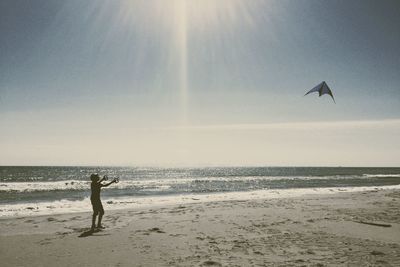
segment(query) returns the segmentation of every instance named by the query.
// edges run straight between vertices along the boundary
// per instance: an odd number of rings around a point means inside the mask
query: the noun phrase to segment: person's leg
[[[98,224],[97,226],[98,228],[102,228],[102,223],[101,225],[102,218],[104,214],[104,210],[101,202],[100,201],[99,210]]]
[[[92,222],[91,229],[94,230],[95,229],[95,225],[96,217],[98,213],[98,211],[94,211],[92,217]]]
[[[99,210],[99,206],[97,202],[92,200],[91,201],[93,211],[92,220],[91,230],[94,230],[95,228],[95,224],[97,214],[98,216]]]

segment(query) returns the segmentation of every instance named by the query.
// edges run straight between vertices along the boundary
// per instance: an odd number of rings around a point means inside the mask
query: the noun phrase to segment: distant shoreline
[[[117,210],[136,209],[157,208],[175,205],[212,202],[258,200],[288,198],[297,198],[307,196],[323,196],[335,194],[378,191],[387,190],[400,190],[400,185],[392,185],[388,186],[350,187],[312,188],[280,189],[269,189],[241,192],[232,192],[200,194],[191,194],[167,196],[128,197],[111,198],[107,198],[102,201],[106,211]],[[55,215],[91,212],[91,207],[89,197],[81,201],[63,201],[35,203],[28,203],[9,205],[0,205],[0,219],[16,218],[23,217]]]
[[[0,167],[23,167],[50,167],[61,168],[65,167],[96,168],[159,168],[172,169],[199,168],[356,168],[371,169],[378,168],[393,169],[400,168],[400,166],[357,166],[333,165],[329,166],[325,165],[315,165],[311,166],[307,165],[269,165],[265,164],[255,165],[211,165],[204,164],[198,165],[95,165],[88,164],[86,165],[0,165]]]

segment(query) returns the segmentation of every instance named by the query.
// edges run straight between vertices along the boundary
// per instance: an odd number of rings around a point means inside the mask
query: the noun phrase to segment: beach
[[[256,197],[243,197],[236,199],[205,201],[196,198],[186,202],[107,211],[103,220],[106,229],[90,234],[89,231],[91,212],[18,217],[8,217],[0,219],[0,256],[2,260],[2,266],[400,266],[400,189],[382,189],[372,188],[368,190],[349,192],[339,191],[329,194],[308,194],[291,196],[287,194],[283,197],[264,197],[260,195]]]
[[[263,0],[168,0],[89,0],[85,1],[23,0],[0,0],[0,259],[0,267],[137,267],[296,266],[301,267],[346,266],[400,266],[400,33],[400,0],[325,1]]]

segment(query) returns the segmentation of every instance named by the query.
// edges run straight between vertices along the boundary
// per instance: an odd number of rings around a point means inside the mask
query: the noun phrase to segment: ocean
[[[264,194],[273,193],[282,195],[286,193],[292,195],[314,192],[322,193],[329,192],[358,190],[372,188],[396,187],[400,185],[400,168],[371,168],[335,167],[232,167],[176,168],[112,167],[41,167],[1,166],[0,171],[0,217],[38,215],[56,213],[91,211],[90,198],[90,173],[98,173],[102,176],[107,175],[111,179],[119,176],[120,182],[102,189],[102,200],[106,209],[112,209],[130,207],[138,207],[148,205],[164,205],[170,203],[218,199],[233,199],[246,194]]]

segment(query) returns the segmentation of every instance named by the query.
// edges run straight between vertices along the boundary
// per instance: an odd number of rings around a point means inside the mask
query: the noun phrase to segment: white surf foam
[[[136,209],[170,205],[206,202],[211,202],[241,200],[263,199],[274,198],[289,198],[307,195],[326,194],[333,194],[341,192],[356,192],[376,190],[395,189],[400,189],[400,185],[394,185],[390,186],[354,187],[311,188],[295,189],[261,190],[245,192],[235,192],[204,194],[191,194],[168,196],[136,197],[124,197],[104,198],[103,201],[104,208],[107,210],[126,209]],[[0,218],[10,217],[33,216],[53,214],[81,212],[91,212],[91,206],[89,198],[85,198],[84,200],[76,201],[63,200],[48,202],[42,202],[26,204],[22,204],[0,205]]]

